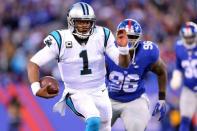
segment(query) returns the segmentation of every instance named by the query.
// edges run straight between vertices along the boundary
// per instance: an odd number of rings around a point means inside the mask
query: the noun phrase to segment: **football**
[[[47,86],[45,85],[50,85],[47,90],[48,93],[51,94],[57,94],[59,91],[59,86],[58,82],[54,77],[50,76],[44,76],[46,77],[42,77],[40,80],[40,82],[41,88]]]

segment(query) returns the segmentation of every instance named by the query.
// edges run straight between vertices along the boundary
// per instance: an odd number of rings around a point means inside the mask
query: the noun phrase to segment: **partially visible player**
[[[129,50],[127,46],[127,35],[121,32],[117,37],[117,41],[119,44],[119,50],[115,47],[114,42],[115,40],[113,35],[109,29],[95,25],[96,18],[95,17],[94,11],[90,5],[86,3],[82,2],[78,2],[71,7],[68,12],[67,18],[68,22],[68,29],[56,30],[50,33],[44,40],[46,46],[33,56],[30,61],[28,67],[28,76],[31,83],[31,87],[34,95],[36,95],[40,97],[49,98],[53,97],[58,94],[49,94],[46,89],[47,87],[40,88],[39,77],[39,68],[44,65],[48,62],[53,59],[57,59],[58,65],[60,72],[63,83],[64,81],[65,89],[62,98],[54,107],[54,111],[59,111],[63,116],[66,104],[70,107],[75,114],[81,117],[85,121],[86,125],[86,131],[111,131],[111,118],[112,116],[111,105],[106,88],[105,81],[106,68],[105,67],[105,53],[117,64],[126,68],[129,63],[130,59],[129,54]]]
[[[181,122],[179,130],[182,131],[189,131],[192,117],[193,117],[196,112],[197,114],[197,26],[195,23],[191,22],[187,22],[181,27],[180,31],[180,35],[182,39],[177,41],[176,46],[176,70],[173,71],[173,74],[172,79],[170,83],[172,88],[177,90],[183,83],[183,87],[182,92],[180,98],[180,106],[181,118]]]
[[[112,118],[112,126],[118,118],[122,118],[126,131],[144,131],[151,116],[149,109],[149,101],[145,93],[144,82],[144,78],[147,72],[150,71],[154,72],[158,78],[159,92],[158,94],[159,100],[154,109],[153,115],[159,115],[159,121],[163,118],[166,110],[165,103],[165,92],[167,76],[166,75],[166,70],[163,62],[159,56],[159,50],[156,44],[150,41],[139,41],[142,34],[142,30],[140,24],[136,21],[132,19],[125,19],[118,25],[117,30],[117,36],[120,31],[126,31],[128,37],[130,50],[131,62],[128,68],[123,68],[117,65],[108,57],[106,57],[107,69],[107,79],[106,81],[109,93],[110,99],[111,97],[113,115]]]

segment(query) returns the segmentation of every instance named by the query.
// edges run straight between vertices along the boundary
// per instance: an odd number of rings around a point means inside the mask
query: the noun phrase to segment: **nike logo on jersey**
[[[72,41],[67,41],[66,43],[65,41],[66,48],[72,48]]]

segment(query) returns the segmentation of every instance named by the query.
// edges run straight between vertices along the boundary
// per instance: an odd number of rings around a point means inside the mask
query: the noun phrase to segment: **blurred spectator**
[[[56,28],[60,28],[58,27],[66,28],[62,25],[66,25],[66,13],[69,6],[75,2],[74,0],[70,1],[66,0],[59,0],[55,1],[51,0],[11,0],[7,1],[1,0],[1,5],[0,14],[1,18],[0,25],[0,51],[1,49],[0,58],[0,71],[7,71],[15,73],[21,76],[24,74],[27,60],[31,55],[33,53],[42,45],[42,41],[46,34],[55,29],[53,25],[55,22]],[[125,0],[121,1],[117,0],[105,0],[97,1],[93,0],[85,1],[91,4],[96,11],[97,23],[109,27],[113,31],[115,31],[116,26],[122,19],[127,18],[131,18],[135,19],[140,22],[143,28],[144,32],[144,39],[149,40],[155,41],[161,48],[162,55],[167,64],[171,64],[174,60],[173,51],[173,42],[176,37],[178,30],[180,26],[184,21],[191,20],[196,20],[197,16],[197,2],[194,0],[190,0],[186,1],[182,0],[173,0],[175,1],[167,0]]]
[[[21,105],[17,98],[18,97],[12,97],[9,103],[8,104],[8,111],[10,119],[9,127],[9,131],[19,131],[21,125],[20,110]]]

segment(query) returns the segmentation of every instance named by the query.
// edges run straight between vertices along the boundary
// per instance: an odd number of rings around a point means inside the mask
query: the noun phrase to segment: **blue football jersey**
[[[183,75],[183,84],[190,89],[197,92],[197,46],[196,46],[193,48],[187,48],[185,44],[184,44],[182,40],[178,40],[180,41],[177,41],[175,49],[176,51],[176,65],[177,69],[181,71]]]
[[[139,41],[138,44],[135,54],[135,58],[133,62],[130,63],[128,68],[122,68],[114,63],[110,58],[106,56],[107,71],[106,80],[106,84],[108,88],[110,98],[122,102],[128,102],[140,97],[145,91],[144,84],[144,78],[146,74],[150,69],[150,66],[158,60],[159,56],[159,50],[156,44],[155,44],[150,41]]]

